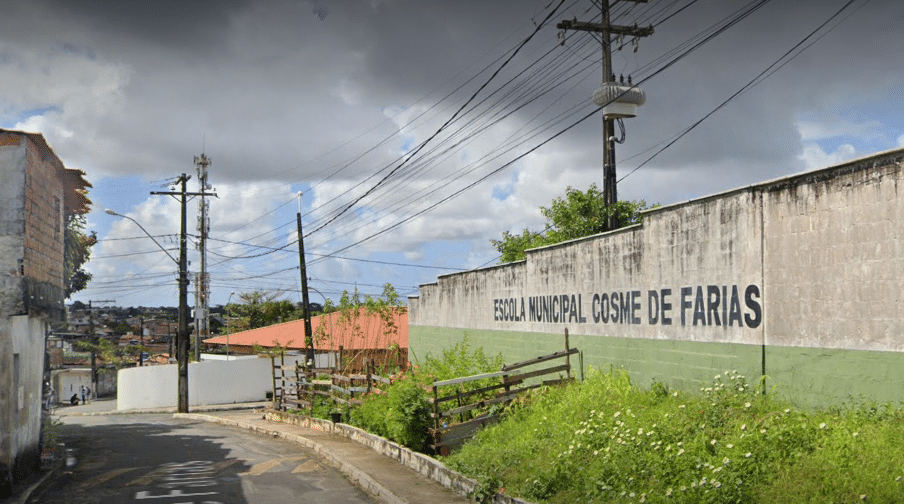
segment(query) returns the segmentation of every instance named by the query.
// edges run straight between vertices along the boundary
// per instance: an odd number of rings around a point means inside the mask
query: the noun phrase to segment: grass
[[[777,398],[760,394],[734,371],[714,376],[712,385],[693,394],[670,390],[659,382],[646,391],[633,386],[626,372],[591,370],[585,382],[545,390],[524,400],[511,409],[503,422],[482,432],[458,452],[444,460],[451,468],[511,495],[536,502],[556,503],[659,502],[693,503],[904,502],[904,412],[891,406],[848,405],[826,410],[801,410]]]

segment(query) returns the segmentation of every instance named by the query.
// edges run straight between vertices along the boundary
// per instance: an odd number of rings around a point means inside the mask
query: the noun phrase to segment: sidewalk
[[[236,426],[279,437],[298,443],[314,451],[327,462],[345,474],[351,481],[370,494],[389,504],[426,504],[469,503],[468,499],[430,478],[442,479],[449,486],[468,487],[470,482],[446,468],[435,459],[418,454],[349,426],[337,423],[336,428],[340,433],[320,429],[332,429],[332,422],[313,420],[312,426],[307,426],[267,420],[263,411],[245,411],[176,414],[176,418],[189,418]],[[348,435],[363,439],[368,446],[352,439]]]

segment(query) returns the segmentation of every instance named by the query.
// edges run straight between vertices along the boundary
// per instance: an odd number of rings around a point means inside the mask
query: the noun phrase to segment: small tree
[[[226,309],[231,316],[235,317],[231,323],[230,331],[235,332],[263,327],[280,322],[285,322],[298,319],[301,315],[299,310],[290,301],[277,299],[278,294],[266,292],[254,291],[247,293],[243,293],[238,296],[241,303],[230,304]]]
[[[609,206],[605,205],[604,194],[592,183],[586,193],[568,186],[565,196],[554,199],[549,207],[541,207],[540,211],[546,219],[545,231],[535,232],[525,228],[521,234],[514,234],[504,230],[501,240],[491,240],[492,244],[500,254],[500,264],[526,259],[526,250],[538,247],[562,242],[600,233],[606,231],[606,223],[610,216],[614,217],[615,229],[642,222],[642,212],[650,207],[644,200],[621,201]]]

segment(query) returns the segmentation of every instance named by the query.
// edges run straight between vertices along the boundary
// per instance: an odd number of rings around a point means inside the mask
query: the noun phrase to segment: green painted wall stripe
[[[827,406],[847,401],[904,402],[904,353],[766,346],[767,391],[806,406]],[[634,384],[646,388],[655,380],[681,390],[696,391],[713,383],[715,375],[734,370],[746,376],[749,384],[757,385],[761,377],[763,347],[756,345],[571,335],[569,345],[582,351],[584,367],[607,369],[611,366],[626,369]],[[534,333],[416,326],[409,326],[410,358],[415,364],[428,354],[439,356],[467,336],[472,347],[482,347],[489,356],[501,353],[505,362],[515,362],[564,349],[564,334]],[[579,361],[575,358],[571,364],[576,367]]]

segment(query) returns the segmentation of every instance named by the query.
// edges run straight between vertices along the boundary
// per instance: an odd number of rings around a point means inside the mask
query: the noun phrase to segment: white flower
[[[744,406],[746,407],[744,408],[749,408],[751,407],[751,403],[749,402],[745,402]]]
[[[672,488],[668,488],[665,494],[668,498],[669,497],[672,495]]]
[[[747,452],[745,455],[745,458],[749,458],[753,455],[752,454],[751,452]]]
[[[819,427],[820,429],[824,429],[826,426],[827,425],[823,422],[824,423],[820,423]]]
[[[681,449],[677,452],[676,456],[679,456],[683,454],[684,452],[685,454],[685,450],[683,448]]]
[[[730,461],[731,460],[727,457],[724,457],[722,463],[723,461],[723,465],[727,465]]]
[[[715,445],[717,442],[717,440],[716,439],[712,439],[710,442],[711,445]]]
[[[859,433],[857,432],[856,432],[851,435],[854,437],[858,437]]]
[[[618,411],[612,416],[615,418],[619,417],[622,414],[620,413],[622,412]]]
[[[730,443],[725,446],[729,449],[733,448],[733,444],[730,444]]]

